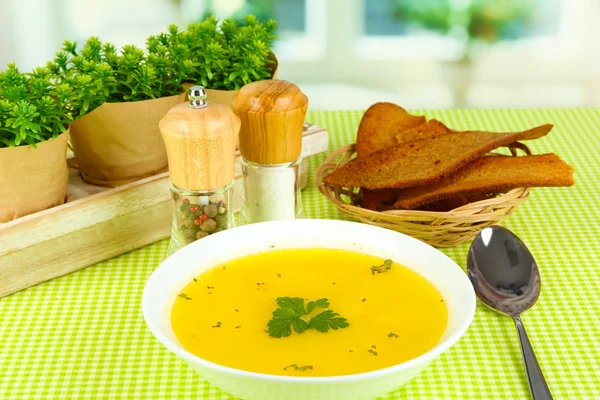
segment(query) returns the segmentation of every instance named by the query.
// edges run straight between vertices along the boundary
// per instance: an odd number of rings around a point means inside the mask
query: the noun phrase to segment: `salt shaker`
[[[241,160],[243,177],[242,205],[239,217],[239,223],[244,224],[274,220],[294,219],[302,216],[302,207],[299,174],[300,169],[303,125],[308,105],[308,99],[295,84],[282,80],[264,80],[244,85],[232,101],[232,109],[241,118],[240,143]]]
[[[160,122],[159,126],[167,152],[171,182],[170,188],[173,208],[173,217],[172,234],[168,252],[171,254],[189,243],[233,226],[234,222],[233,196],[235,152],[240,126],[240,119],[226,106],[216,103],[206,101],[206,92],[202,86],[194,86],[189,89],[189,103],[182,103],[172,108]]]

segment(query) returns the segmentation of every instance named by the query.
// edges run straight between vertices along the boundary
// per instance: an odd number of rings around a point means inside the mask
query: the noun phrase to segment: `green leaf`
[[[313,311],[316,307],[327,308],[329,307],[329,303],[327,298],[322,298],[320,300],[314,301],[309,302],[307,306],[307,313],[309,314],[313,312]]]
[[[340,328],[345,328],[349,326],[349,325],[346,319],[339,316],[339,314],[334,312],[331,310],[326,310],[310,319],[309,327],[316,330],[320,332],[326,332],[330,329],[336,330]]]
[[[309,327],[309,323],[308,323],[304,320],[300,318],[299,318],[292,321],[292,325],[296,333],[301,333],[308,329]]]
[[[284,311],[292,311],[298,316],[302,315],[306,315],[307,313],[304,307],[304,299],[299,297],[280,297],[276,299],[277,305]]]
[[[268,322],[268,328],[269,336],[277,338],[286,337],[291,335],[291,326],[293,320],[287,319],[273,319]]]

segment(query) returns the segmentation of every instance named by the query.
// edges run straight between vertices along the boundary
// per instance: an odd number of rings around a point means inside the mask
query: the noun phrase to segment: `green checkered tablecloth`
[[[146,327],[141,312],[141,293],[147,278],[164,257],[167,246],[166,240],[12,295],[0,300],[0,399],[83,399],[87,398],[184,399],[222,400],[232,398],[206,382],[157,342]],[[541,268],[543,288],[539,303],[523,317],[539,360],[555,399],[600,399],[600,219],[599,202],[600,109],[529,109],[525,110],[417,110],[459,129],[519,130],[550,121],[556,126],[547,137],[528,143],[535,153],[555,151],[576,168],[576,185],[571,188],[536,188],[530,197],[505,224],[528,244]],[[527,399],[529,394],[516,333],[511,319],[497,314],[478,304],[474,321],[466,335],[412,382],[389,395],[389,399]],[[331,134],[331,149],[354,141],[362,111],[311,112],[308,117],[311,122],[328,128]],[[309,218],[344,218],[318,192],[313,183],[303,194],[305,210]],[[442,250],[464,267],[468,245]],[[311,175],[324,159],[324,154],[310,159]]]

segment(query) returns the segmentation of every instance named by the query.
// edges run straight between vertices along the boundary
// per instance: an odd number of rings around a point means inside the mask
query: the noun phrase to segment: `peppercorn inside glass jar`
[[[225,187],[213,190],[203,190],[193,191],[179,188],[171,184],[171,195],[173,207],[173,222],[171,239],[168,252],[169,255],[190,243],[234,226],[234,211],[231,207],[233,194],[233,181]]]

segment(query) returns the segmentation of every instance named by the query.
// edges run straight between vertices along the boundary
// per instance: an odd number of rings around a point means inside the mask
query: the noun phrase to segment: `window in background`
[[[423,0],[419,1],[403,0],[364,1],[364,37],[368,38],[365,46],[386,53],[385,45],[410,44],[411,39],[426,39],[426,41],[412,41],[421,45],[432,46],[432,57],[437,58],[447,58],[447,51],[444,56],[442,47],[449,44],[443,39],[452,38],[456,54],[452,58],[465,58],[470,56],[477,44],[553,35],[557,34],[560,21],[561,0]],[[389,40],[399,38],[400,41]]]
[[[407,34],[407,26],[405,22],[399,19],[394,14],[394,1],[383,0],[385,1],[366,1],[364,4],[364,14],[365,34],[369,36],[390,36],[403,35]]]
[[[600,104],[600,25],[600,2],[595,0],[173,0],[0,0],[0,56],[0,66],[14,60],[24,70],[31,69],[53,57],[64,39],[83,41],[94,34],[119,46],[129,43],[143,45],[146,37],[164,30],[172,22],[182,27],[201,18],[211,11],[221,18],[252,12],[263,18],[271,16],[277,20],[280,28],[274,50],[279,62],[279,77],[297,82],[311,98],[311,108],[366,108],[375,101],[393,101],[409,107],[448,107],[460,105],[450,94],[458,90],[467,94],[466,106],[488,107],[571,106]],[[468,35],[476,45],[472,62],[460,65],[465,46],[457,39]],[[483,38],[492,43],[483,45]]]
[[[302,88],[313,92],[311,106],[347,108],[363,108],[375,99],[394,101],[413,107],[524,107],[534,104],[541,106],[564,106],[582,104],[588,98],[594,98],[594,87],[600,83],[591,66],[599,53],[588,50],[598,46],[593,39],[600,10],[595,1],[583,0],[324,0],[325,10],[323,21],[326,53],[309,63],[291,60],[281,64],[280,75],[303,84]],[[312,14],[307,6],[307,25],[311,22]]]
[[[497,39],[511,39],[556,33],[556,28],[559,22],[560,0],[422,0],[417,2],[410,0],[378,0],[364,2],[365,34],[369,36],[410,35],[427,33],[450,34],[457,34],[462,31],[473,37],[490,40]]]

